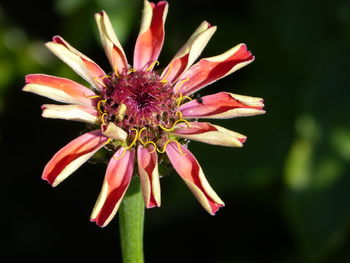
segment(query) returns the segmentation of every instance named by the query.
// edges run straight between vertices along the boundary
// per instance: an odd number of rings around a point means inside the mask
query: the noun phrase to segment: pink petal
[[[46,46],[58,57],[64,62],[71,67],[74,71],[88,82],[95,88],[99,90],[103,89],[103,85],[100,84],[104,82],[102,78],[106,75],[104,71],[94,62],[89,58],[83,54],[78,51],[70,45],[62,38],[59,36],[54,36],[52,42],[46,43]]]
[[[160,187],[158,169],[158,162],[157,153],[152,146],[144,147],[140,145],[138,148],[137,157],[138,155],[138,166],[142,189],[145,204],[147,208],[151,208],[156,206],[160,208]]]
[[[114,155],[110,160],[106,172],[101,192],[96,203],[91,216],[91,221],[102,227],[106,226],[112,219],[116,213],[124,195],[130,183],[133,171],[135,152],[133,149],[127,150],[124,154],[125,148],[121,147]]]
[[[177,125],[172,133],[179,137],[202,142],[210,144],[231,147],[242,147],[247,137],[243,135],[224,128],[207,122],[189,122],[190,127],[184,123],[181,123]]]
[[[214,57],[206,58],[202,59],[182,75],[177,84],[174,88],[175,93],[181,93],[184,95],[189,95],[214,82],[220,79],[250,63],[255,59],[247,49],[246,44],[240,44],[220,55]]]
[[[181,75],[184,72],[190,67],[199,56],[216,30],[216,26],[211,26],[208,22],[204,21],[197,29],[190,38],[185,44],[177,53],[169,64],[164,70],[161,76],[161,78],[166,80],[171,83],[174,83]]]
[[[164,25],[167,13],[168,7],[168,3],[164,1],[159,1],[156,5],[147,1],[144,1],[144,7],[140,31],[136,43],[134,53],[134,68],[137,70],[146,70],[151,64],[157,60],[162,48],[164,40]]]
[[[103,136],[100,130],[95,130],[86,133],[80,136],[68,144],[56,153],[53,157],[48,163],[45,167],[41,178],[47,181],[53,186],[56,186],[65,179],[77,169],[84,163],[97,151],[102,147],[103,147],[108,139],[107,137]]]
[[[31,92],[39,95],[44,96],[57,101],[65,103],[85,105],[92,107],[92,101],[89,97],[96,95],[93,91],[78,83],[71,80],[54,76],[47,75],[41,74],[31,74],[26,76],[25,80],[26,84],[23,88],[24,91]]]
[[[212,215],[213,215],[217,212],[219,208],[224,206],[224,204],[220,198],[216,194],[209,184],[205,177],[201,167],[195,158],[192,154],[188,149],[181,145],[182,154],[179,150],[176,142],[172,142],[167,145],[166,152],[169,159],[175,169],[180,176],[188,186],[197,199],[206,210]]]
[[[180,110],[185,118],[215,118],[224,119],[242,116],[249,116],[261,114],[265,113],[263,109],[264,105],[262,99],[253,97],[239,95],[226,92],[220,92],[215,94],[202,97],[201,103],[197,100],[193,100],[186,103],[180,106]]]
[[[42,113],[42,117],[49,118],[58,119],[62,119],[76,121],[84,122],[94,124],[99,120],[97,111],[94,108],[88,107],[81,105],[61,105],[45,104],[41,107],[43,111]]]
[[[107,13],[105,11],[101,11],[95,15],[96,21],[99,29],[101,40],[105,50],[107,56],[113,69],[120,74],[124,73],[128,68],[128,63],[123,49],[118,39],[115,34]]]

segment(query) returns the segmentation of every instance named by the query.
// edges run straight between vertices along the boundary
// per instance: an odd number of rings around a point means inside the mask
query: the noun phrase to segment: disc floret
[[[128,133],[128,139],[129,147],[135,146],[138,142],[144,145],[151,144],[161,153],[169,140],[171,140],[168,133],[173,130],[175,125],[183,120],[182,115],[178,108],[181,102],[181,98],[176,97],[170,84],[161,79],[157,73],[153,71],[137,71],[133,69],[129,69],[128,71],[122,74],[111,73],[103,78],[103,84],[104,88],[96,102],[96,106],[99,112],[99,117],[102,125],[114,124]]]

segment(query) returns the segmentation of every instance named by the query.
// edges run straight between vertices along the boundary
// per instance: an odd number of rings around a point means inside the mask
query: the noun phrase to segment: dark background
[[[200,92],[204,95],[223,90],[244,95],[264,97],[267,113],[261,116],[218,121],[213,122],[246,135],[248,139],[243,148],[224,148],[192,142],[190,148],[201,164],[211,185],[227,205],[213,217],[204,211],[178,176],[174,174],[161,180],[162,192],[162,208],[146,210],[145,231],[145,262],[213,262],[217,263],[298,262],[350,262],[350,165],[349,78],[350,64],[350,2],[343,0],[325,1],[307,0],[248,0],[244,1],[170,0],[165,43],[160,59],[161,67],[166,65],[203,19],[219,27],[201,57],[215,56],[244,41],[257,58],[253,63]],[[82,82],[69,67],[47,51],[44,45],[54,34],[59,34],[75,47],[98,63],[108,72],[109,67],[99,40],[93,14],[102,9],[107,11],[130,62],[140,23],[142,0],[87,0],[19,1],[13,0],[0,2],[0,85],[2,208],[2,258],[7,262],[121,262],[119,243],[117,217],[103,230],[88,220],[101,186],[105,169],[104,165],[85,164],[57,188],[53,188],[40,179],[43,167],[54,153],[78,135],[83,128],[84,124],[41,118],[40,105],[51,100],[21,91],[25,75],[31,73],[45,73],[69,78]]]

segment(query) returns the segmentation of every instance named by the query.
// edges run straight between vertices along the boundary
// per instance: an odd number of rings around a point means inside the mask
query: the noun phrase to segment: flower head
[[[210,214],[214,214],[224,204],[209,185],[197,160],[187,148],[187,140],[194,140],[216,145],[235,147],[241,147],[247,137],[208,122],[198,122],[197,119],[225,119],[240,116],[249,116],[263,113],[263,99],[222,92],[194,99],[193,94],[204,87],[252,62],[254,58],[247,48],[245,44],[240,44],[220,55],[202,59],[194,63],[217,28],[204,21],[159,75],[155,70],[164,39],[164,25],[168,8],[167,2],[163,1],[155,4],[145,0],[140,32],[137,39],[134,53],[133,66],[129,65],[123,49],[114,32],[107,14],[103,11],[96,14],[96,20],[104,49],[112,68],[109,74],[104,72],[95,62],[72,47],[62,37],[56,36],[46,44],[49,49],[89,83],[91,87],[86,87],[68,79],[40,74],[27,75],[23,90],[41,95],[66,104],[62,105],[46,104],[42,106],[42,117],[80,121],[91,124],[92,130],[73,140],[55,154],[45,167],[42,177],[55,187],[103,147],[107,148],[114,153],[108,164],[101,192],[91,215],[91,220],[102,226],[107,225],[116,213],[123,197],[130,183],[136,162],[146,208],[161,206],[158,162],[169,161],[202,205]]]

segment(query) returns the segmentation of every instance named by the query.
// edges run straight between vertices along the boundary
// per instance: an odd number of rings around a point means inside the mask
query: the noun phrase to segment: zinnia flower
[[[161,205],[158,163],[169,161],[193,193],[203,207],[213,216],[224,204],[208,183],[200,166],[193,154],[187,148],[188,140],[194,140],[211,144],[240,148],[247,137],[208,122],[197,122],[197,119],[226,119],[241,116],[250,116],[264,113],[262,99],[222,92],[193,99],[193,93],[252,62],[254,58],[247,48],[245,44],[240,44],[217,56],[202,59],[194,63],[217,28],[204,20],[183,47],[179,50],[166,68],[159,74],[154,70],[164,42],[164,25],[169,3],[162,1],[156,4],[145,1],[141,25],[134,52],[133,67],[129,65],[123,49],[114,32],[107,14],[103,11],[96,14],[96,20],[105,52],[113,69],[108,74],[89,58],[75,49],[58,35],[45,45],[58,57],[90,84],[91,88],[68,79],[42,74],[27,75],[23,90],[44,96],[67,105],[46,104],[42,106],[42,116],[46,118],[54,118],[86,122],[94,129],[76,138],[56,153],[46,166],[41,177],[54,186],[58,185],[104,146],[115,153],[108,164],[101,192],[91,215],[91,220],[100,226],[106,226],[115,215],[132,178],[135,163],[137,163],[145,205],[149,208]]]

